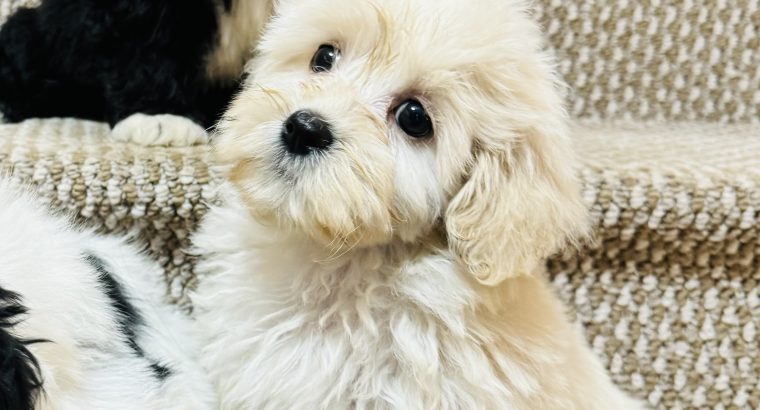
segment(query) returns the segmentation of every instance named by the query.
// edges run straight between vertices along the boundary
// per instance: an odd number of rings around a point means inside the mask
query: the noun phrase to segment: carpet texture
[[[760,59],[758,33],[760,26],[760,1],[656,0],[644,1],[538,0],[537,15],[546,28],[561,71],[569,86],[569,111],[578,119],[572,127],[582,162],[579,172],[595,226],[595,239],[580,250],[552,258],[547,265],[557,289],[619,385],[657,408],[760,408],[760,232]],[[32,185],[55,207],[74,211],[83,222],[107,232],[134,234],[166,268],[170,300],[189,308],[186,291],[195,286],[192,255],[187,253],[188,237],[208,207],[220,174],[211,163],[207,147],[173,149],[136,147],[109,141],[107,125],[59,118],[0,125],[0,170]],[[0,0],[1,21],[18,0]]]

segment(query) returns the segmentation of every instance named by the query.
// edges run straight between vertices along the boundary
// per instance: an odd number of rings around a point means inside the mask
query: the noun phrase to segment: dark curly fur
[[[31,343],[41,342],[37,340],[21,340],[13,334],[12,329],[20,321],[20,317],[26,313],[26,309],[21,303],[20,297],[16,293],[0,288],[0,409],[17,410],[27,410],[32,408],[42,388],[42,383],[37,360],[25,346]]]
[[[44,0],[37,9],[19,9],[0,29],[0,109],[8,121],[16,122],[32,117],[58,117],[67,116],[108,122],[112,125],[136,112],[151,114],[167,113],[188,117],[205,126],[212,125],[230,100],[238,84],[206,78],[205,58],[215,47],[218,29],[217,16],[221,3],[228,11],[231,0]]]

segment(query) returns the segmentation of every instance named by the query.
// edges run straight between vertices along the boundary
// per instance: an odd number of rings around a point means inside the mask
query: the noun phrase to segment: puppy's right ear
[[[481,282],[488,285],[494,285],[509,277],[536,272],[543,260],[566,244],[586,234],[588,226],[587,211],[581,200],[580,189],[575,177],[574,159],[565,128],[563,111],[550,76],[533,78],[524,72],[519,81],[512,81],[504,94],[493,92],[492,106],[484,108],[491,114],[498,113],[484,128],[491,134],[475,137],[471,165],[466,175],[466,181],[451,201],[445,214],[445,224],[450,249],[457,255],[464,267]],[[485,84],[508,80],[496,74],[497,79],[488,79]]]

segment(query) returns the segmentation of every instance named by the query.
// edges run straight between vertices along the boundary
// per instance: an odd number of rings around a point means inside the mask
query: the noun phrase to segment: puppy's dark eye
[[[340,56],[339,51],[334,46],[326,44],[321,45],[312,58],[310,67],[313,72],[325,72],[331,70],[333,66]]]
[[[430,136],[433,132],[433,128],[431,120],[421,103],[419,101],[410,99],[404,102],[397,107],[395,113],[396,122],[403,131],[410,136],[416,138],[425,138]]]

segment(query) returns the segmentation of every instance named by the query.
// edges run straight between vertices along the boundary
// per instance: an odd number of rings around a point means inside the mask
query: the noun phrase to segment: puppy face
[[[260,44],[244,91],[236,98],[220,126],[216,147],[219,160],[232,166],[230,178],[259,220],[305,235],[338,252],[357,247],[400,241],[416,241],[443,226],[450,246],[467,270],[486,283],[495,283],[508,276],[533,271],[537,262],[586,225],[572,171],[562,111],[549,62],[540,51],[540,33],[517,0],[283,0]]]

